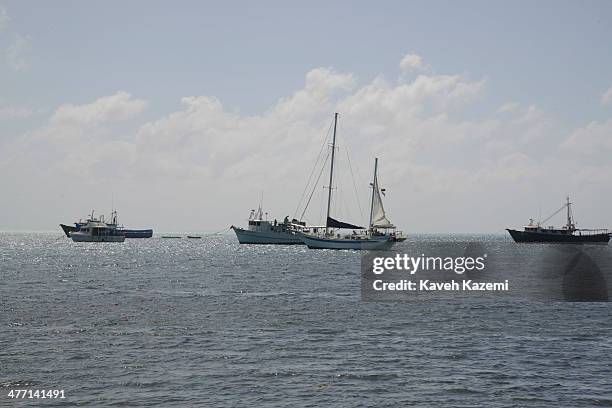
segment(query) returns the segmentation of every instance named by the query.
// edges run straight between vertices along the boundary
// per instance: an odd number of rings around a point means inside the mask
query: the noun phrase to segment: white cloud
[[[612,86],[609,88],[602,94],[601,99],[601,103],[604,104],[604,105],[609,103],[612,102]]]
[[[336,73],[332,68],[317,68],[310,71],[306,74],[306,78],[305,89],[311,91],[325,93],[329,93],[336,90],[351,90],[355,85],[355,77],[351,74],[344,74]]]
[[[498,107],[497,113],[512,113],[516,111],[519,107],[518,103],[512,102],[508,102],[504,104],[499,108]]]
[[[51,118],[50,122],[54,124],[62,123],[93,124],[123,120],[131,118],[143,111],[146,106],[146,101],[141,99],[133,99],[129,93],[120,91],[112,95],[100,98],[91,103],[79,105],[69,104],[61,105],[54,113]]]
[[[423,70],[427,69],[423,62],[422,57],[416,54],[406,54],[401,60],[399,65],[402,72],[406,73],[419,70]]]
[[[608,157],[612,150],[612,119],[603,122],[593,121],[586,126],[573,131],[562,144],[560,148],[574,153],[589,154],[604,154]]]
[[[10,67],[16,71],[20,72],[25,70],[29,68],[30,64],[28,60],[28,55],[31,49],[31,41],[29,37],[26,37],[19,34],[15,34],[14,41],[8,48],[6,53],[6,57]]]
[[[494,215],[475,222],[448,211],[448,200],[469,211],[487,215],[488,207],[517,211],[522,208],[507,208],[512,195],[528,196],[529,191],[538,191],[552,179],[571,175],[576,169],[547,155],[559,145],[546,114],[534,106],[505,105],[504,113],[469,117],[461,113],[476,104],[486,91],[486,79],[472,80],[460,75],[421,74],[410,80],[386,81],[382,75],[358,85],[353,74],[336,72],[329,68],[316,68],[306,73],[303,86],[258,115],[240,115],[226,108],[218,98],[208,95],[183,97],[179,109],[141,124],[123,120],[134,117],[145,108],[147,102],[122,91],[81,105],[66,104],[57,108],[45,126],[24,136],[0,153],[0,167],[9,168],[34,190],[53,187],[53,191],[109,185],[125,197],[123,210],[133,212],[145,220],[165,220],[175,228],[218,228],[219,224],[238,223],[264,189],[266,206],[273,216],[281,217],[293,211],[335,112],[340,112],[339,146],[350,147],[352,164],[358,186],[366,190],[373,156],[380,157],[381,177],[389,191],[389,209],[394,221],[413,230],[451,229],[488,228],[495,222]],[[76,214],[98,203],[89,194],[76,194],[64,210]],[[348,174],[345,151],[339,154],[339,180]],[[318,210],[308,214],[310,221],[317,222]],[[427,219],[435,219],[434,224],[426,224]]]
[[[130,177],[125,163],[129,163],[133,149],[133,138],[121,126],[121,121],[131,118],[141,112],[147,104],[144,100],[133,98],[127,92],[118,92],[113,95],[100,98],[90,103],[81,105],[67,104],[59,106],[53,113],[45,125],[18,138],[8,146],[4,157],[0,156],[0,168],[3,163],[9,167],[20,168],[22,160],[29,160],[37,166],[27,165],[23,171],[27,173],[36,168],[43,169],[48,174],[54,174],[58,177],[65,177],[99,179],[115,174],[112,170],[120,169],[126,172],[126,177]],[[95,172],[100,169],[95,164],[101,161],[108,164],[107,174]],[[114,155],[119,145],[121,149],[122,155]]]

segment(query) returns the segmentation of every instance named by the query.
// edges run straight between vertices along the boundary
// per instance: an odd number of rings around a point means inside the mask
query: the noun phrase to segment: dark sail
[[[330,228],[352,229],[365,229],[364,227],[351,224],[340,221],[337,220],[331,217],[327,217],[327,222],[326,226]]]

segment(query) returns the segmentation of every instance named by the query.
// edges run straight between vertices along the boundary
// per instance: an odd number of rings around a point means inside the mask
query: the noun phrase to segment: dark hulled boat
[[[522,231],[507,229],[515,242],[522,243],[603,243],[605,244],[609,242],[610,236],[608,232],[595,233],[595,232],[583,233],[580,231],[571,232],[565,229],[553,229],[536,227],[532,227],[526,226],[524,231]]]
[[[122,229],[125,234],[126,238],[151,238],[153,234],[153,229]],[[79,231],[82,224],[80,223],[75,223],[75,225],[73,226],[62,224],[60,226],[67,237],[70,237],[69,233],[73,231]]]
[[[122,227],[118,227],[117,222],[116,211],[113,211],[112,219],[110,225],[120,229],[124,234],[126,238],[151,238],[153,234],[153,229],[127,229]],[[69,225],[59,224],[66,236],[70,238],[70,232],[80,231],[81,226],[85,224],[81,221],[75,222],[73,226]],[[93,210],[92,215],[93,217]]]
[[[558,210],[544,221],[535,223],[532,218],[529,224],[525,226],[523,231],[508,229],[507,230],[515,242],[520,243],[568,243],[581,244],[585,243],[600,244],[607,244],[610,239],[610,232],[606,229],[580,229],[576,228],[573,218],[571,208],[571,202],[567,196],[567,202]],[[567,209],[567,224],[561,228],[547,227],[540,226],[545,223],[564,209]]]

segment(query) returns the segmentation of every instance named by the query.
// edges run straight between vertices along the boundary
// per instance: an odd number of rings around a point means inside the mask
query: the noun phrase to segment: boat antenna
[[[377,178],[377,172],[378,158],[375,158],[374,173],[372,186],[371,205],[370,210],[369,227],[372,228],[373,210],[374,200],[374,196],[378,187]]]
[[[332,196],[333,176],[335,149],[336,138],[337,124],[338,114],[336,111],[334,118],[334,124],[332,144],[330,172],[328,191],[327,213],[326,222],[326,235],[328,234],[331,203]]]
[[[111,223],[115,223],[116,225],[116,213],[114,205],[114,191],[112,191],[111,194],[111,215],[110,220],[111,218]]]
[[[572,215],[570,198],[569,195],[568,195],[566,199],[567,201],[567,205],[566,203],[567,209],[567,227],[569,231],[572,231],[574,226],[573,225]]]

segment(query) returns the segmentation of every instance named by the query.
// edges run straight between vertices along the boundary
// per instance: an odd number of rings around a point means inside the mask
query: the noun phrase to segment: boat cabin
[[[277,220],[271,221],[267,220],[267,213],[265,213],[265,218],[261,207],[257,210],[251,210],[248,222],[248,230],[255,232],[290,232],[303,229],[307,223],[296,220],[289,221],[287,216],[281,223]]]

